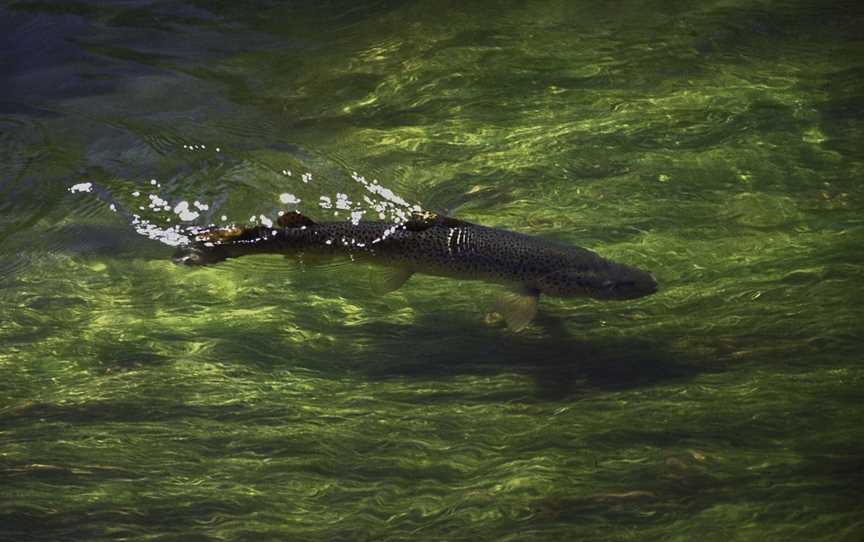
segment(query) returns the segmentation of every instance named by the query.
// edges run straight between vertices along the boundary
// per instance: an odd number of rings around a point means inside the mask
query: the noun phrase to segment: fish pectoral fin
[[[514,332],[518,332],[525,328],[533,319],[536,315],[539,297],[539,291],[528,289],[521,289],[518,291],[508,291],[503,293],[498,296],[495,308],[502,315],[506,322],[509,329]]]
[[[414,271],[406,267],[389,267],[385,268],[377,268],[372,270],[370,274],[370,285],[373,292],[379,295],[383,295],[398,289],[413,275]]]

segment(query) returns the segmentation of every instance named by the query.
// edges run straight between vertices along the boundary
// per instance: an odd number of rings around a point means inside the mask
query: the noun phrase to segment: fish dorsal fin
[[[210,243],[219,244],[227,242],[242,236],[246,231],[242,228],[230,227],[228,228],[218,228],[205,231],[200,233],[195,236],[195,242],[200,243]]]
[[[400,288],[414,273],[412,269],[405,267],[388,267],[384,268],[376,268],[371,271],[370,276],[370,286],[374,294],[383,295],[396,290]]]
[[[517,291],[508,291],[499,295],[496,304],[496,309],[504,318],[509,329],[514,332],[518,332],[525,328],[533,319],[536,316],[539,296],[539,291],[524,288]]]
[[[410,231],[422,231],[434,226],[441,226],[451,228],[468,224],[453,217],[444,216],[430,211],[414,212],[409,219],[404,223],[405,228]]]
[[[277,223],[281,228],[297,228],[305,226],[312,226],[316,223],[304,215],[296,211],[287,211],[278,218]]]

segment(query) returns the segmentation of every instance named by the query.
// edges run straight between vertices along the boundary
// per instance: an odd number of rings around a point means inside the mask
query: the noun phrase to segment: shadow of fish
[[[487,227],[428,212],[413,214],[402,224],[373,221],[316,223],[296,211],[282,214],[275,227],[258,226],[249,228],[212,229],[197,235],[193,243],[178,250],[173,259],[176,263],[194,266],[213,264],[226,259],[255,254],[291,254],[301,259],[345,255],[384,266],[385,270],[372,285],[379,294],[396,290],[415,273],[455,278],[480,280],[509,286],[510,290],[499,297],[497,307],[511,330],[519,331],[529,324],[536,314],[540,294],[563,298],[586,297],[602,300],[624,300],[644,297],[657,291],[656,279],[649,273],[634,267],[610,261],[587,249],[500,229]]]

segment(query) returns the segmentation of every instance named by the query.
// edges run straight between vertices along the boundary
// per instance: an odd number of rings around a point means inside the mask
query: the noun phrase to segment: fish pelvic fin
[[[534,289],[524,288],[514,291],[507,291],[500,294],[497,299],[495,307],[496,311],[502,315],[509,329],[514,332],[518,332],[524,329],[533,320],[537,313],[540,292]]]
[[[372,270],[370,274],[370,286],[373,292],[378,295],[383,295],[399,289],[402,285],[410,279],[414,272],[412,269],[405,267],[389,267],[385,268],[377,268]]]

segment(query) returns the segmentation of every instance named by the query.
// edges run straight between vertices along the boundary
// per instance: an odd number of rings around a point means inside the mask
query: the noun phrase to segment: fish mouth
[[[656,293],[658,290],[658,283],[656,279],[652,273],[648,272],[644,272],[646,276],[643,280],[641,287],[644,296],[650,295]]]
[[[658,292],[658,284],[654,275],[649,272],[636,269],[633,269],[623,277],[615,279],[610,279],[603,282],[595,289],[591,292],[591,296],[597,299],[610,300],[628,300],[641,298]]]

